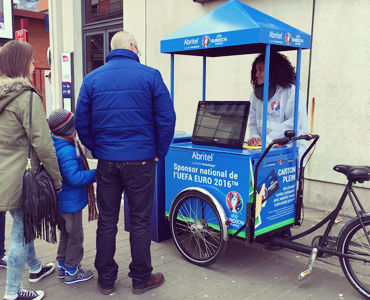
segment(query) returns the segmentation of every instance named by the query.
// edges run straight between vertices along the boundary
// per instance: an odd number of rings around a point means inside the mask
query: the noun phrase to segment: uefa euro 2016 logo
[[[210,42],[210,37],[208,36],[204,36],[202,40],[202,44],[204,47],[208,47]]]
[[[286,33],[285,37],[285,41],[287,45],[290,45],[292,38],[290,33]]]
[[[273,101],[271,104],[271,108],[274,112],[275,109],[275,111],[279,111],[280,109],[280,103],[277,101]]]
[[[228,193],[226,199],[227,205],[230,211],[234,213],[236,213],[240,212],[243,206],[243,201],[241,196],[238,192],[232,191]]]

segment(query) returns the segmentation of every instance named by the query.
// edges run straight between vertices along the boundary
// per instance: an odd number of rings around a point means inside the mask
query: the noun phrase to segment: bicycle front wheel
[[[209,265],[217,261],[226,249],[227,242],[223,239],[224,229],[222,225],[220,215],[210,197],[198,191],[187,191],[178,198],[174,204],[173,211],[171,215],[170,222],[171,232],[177,248],[184,257],[193,264],[204,266]]]
[[[354,288],[361,294],[370,299],[370,263],[363,261],[366,260],[370,260],[370,244],[365,234],[364,230],[370,235],[370,216],[367,216],[362,219],[365,229],[362,226],[359,219],[355,220],[345,228],[338,241],[338,251],[342,253],[356,256],[359,259],[340,258],[341,267],[345,275]]]

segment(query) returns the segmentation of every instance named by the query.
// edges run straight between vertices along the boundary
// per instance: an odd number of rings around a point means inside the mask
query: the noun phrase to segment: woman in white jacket
[[[292,130],[294,125],[295,82],[296,74],[294,68],[289,61],[286,56],[279,53],[271,53],[270,60],[268,103],[266,137],[266,142],[270,143],[275,139],[284,137],[285,130]],[[249,100],[251,104],[249,116],[249,125],[250,135],[247,142],[249,146],[261,146],[262,130],[263,105],[264,62],[265,60],[265,54],[260,54],[253,63],[251,73],[251,82],[254,87],[254,91],[251,95]],[[307,114],[304,94],[300,91],[299,96],[299,106],[297,135],[308,134],[307,121]],[[300,159],[308,146],[308,142],[300,139],[297,143],[299,151],[299,157]]]

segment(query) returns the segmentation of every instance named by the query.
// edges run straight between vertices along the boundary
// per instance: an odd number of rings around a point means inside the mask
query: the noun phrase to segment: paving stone
[[[119,299],[132,300],[162,299],[167,300],[226,299],[239,300],[250,299],[266,300],[277,299],[283,300],[318,299],[347,299],[354,300],[363,298],[358,292],[354,290],[343,274],[338,259],[334,257],[324,258],[318,258],[314,265],[313,272],[306,280],[298,281],[297,276],[307,268],[308,255],[289,250],[282,250],[274,252],[267,251],[265,246],[256,243],[246,247],[244,240],[234,239],[229,241],[224,255],[215,264],[205,267],[197,266],[186,261],[177,249],[173,241],[169,240],[158,243],[152,242],[151,250],[154,272],[163,272],[166,280],[161,287],[149,291],[139,296],[132,294],[132,282],[128,275],[128,268],[131,258],[130,253],[129,234],[124,229],[124,212],[121,206],[117,238],[115,259],[119,266],[118,278],[115,284],[117,290],[113,295],[105,296],[101,295],[97,286],[97,279],[98,275],[94,265],[96,251],[95,245],[97,221],[87,222],[87,208],[83,212],[84,232],[85,236],[84,243],[85,254],[82,263],[84,269],[91,269],[94,273],[94,277],[88,281],[71,285],[67,285],[56,276],[56,272],[37,283],[28,283],[29,270],[26,265],[22,276],[22,281],[25,288],[33,290],[43,289],[45,293],[45,299],[58,300]],[[42,240],[35,240],[36,253],[42,262],[46,263],[55,261],[58,244],[50,244]],[[317,221],[307,217],[315,215],[314,211],[310,210],[301,229],[292,229],[297,232],[312,226]],[[8,212],[6,224],[6,249],[9,249],[12,218]],[[5,293],[6,269],[0,268],[0,293]],[[315,234],[299,240],[310,246],[311,241]]]

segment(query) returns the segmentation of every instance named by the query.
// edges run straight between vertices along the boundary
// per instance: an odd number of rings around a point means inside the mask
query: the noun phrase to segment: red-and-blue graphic
[[[243,206],[243,200],[241,196],[238,192],[232,191],[228,193],[226,199],[227,206],[231,212],[236,213],[240,212]]]
[[[291,42],[292,38],[290,33],[286,33],[285,37],[285,41],[288,46]]]
[[[275,109],[275,111],[279,111],[280,109],[280,103],[277,101],[273,101],[271,104],[271,108],[274,112]]]
[[[268,194],[268,189],[265,187],[262,192],[261,198],[262,196],[261,200],[262,198],[262,203],[267,200]]]
[[[204,47],[208,47],[210,43],[210,37],[208,36],[204,36],[202,40],[202,44]]]

